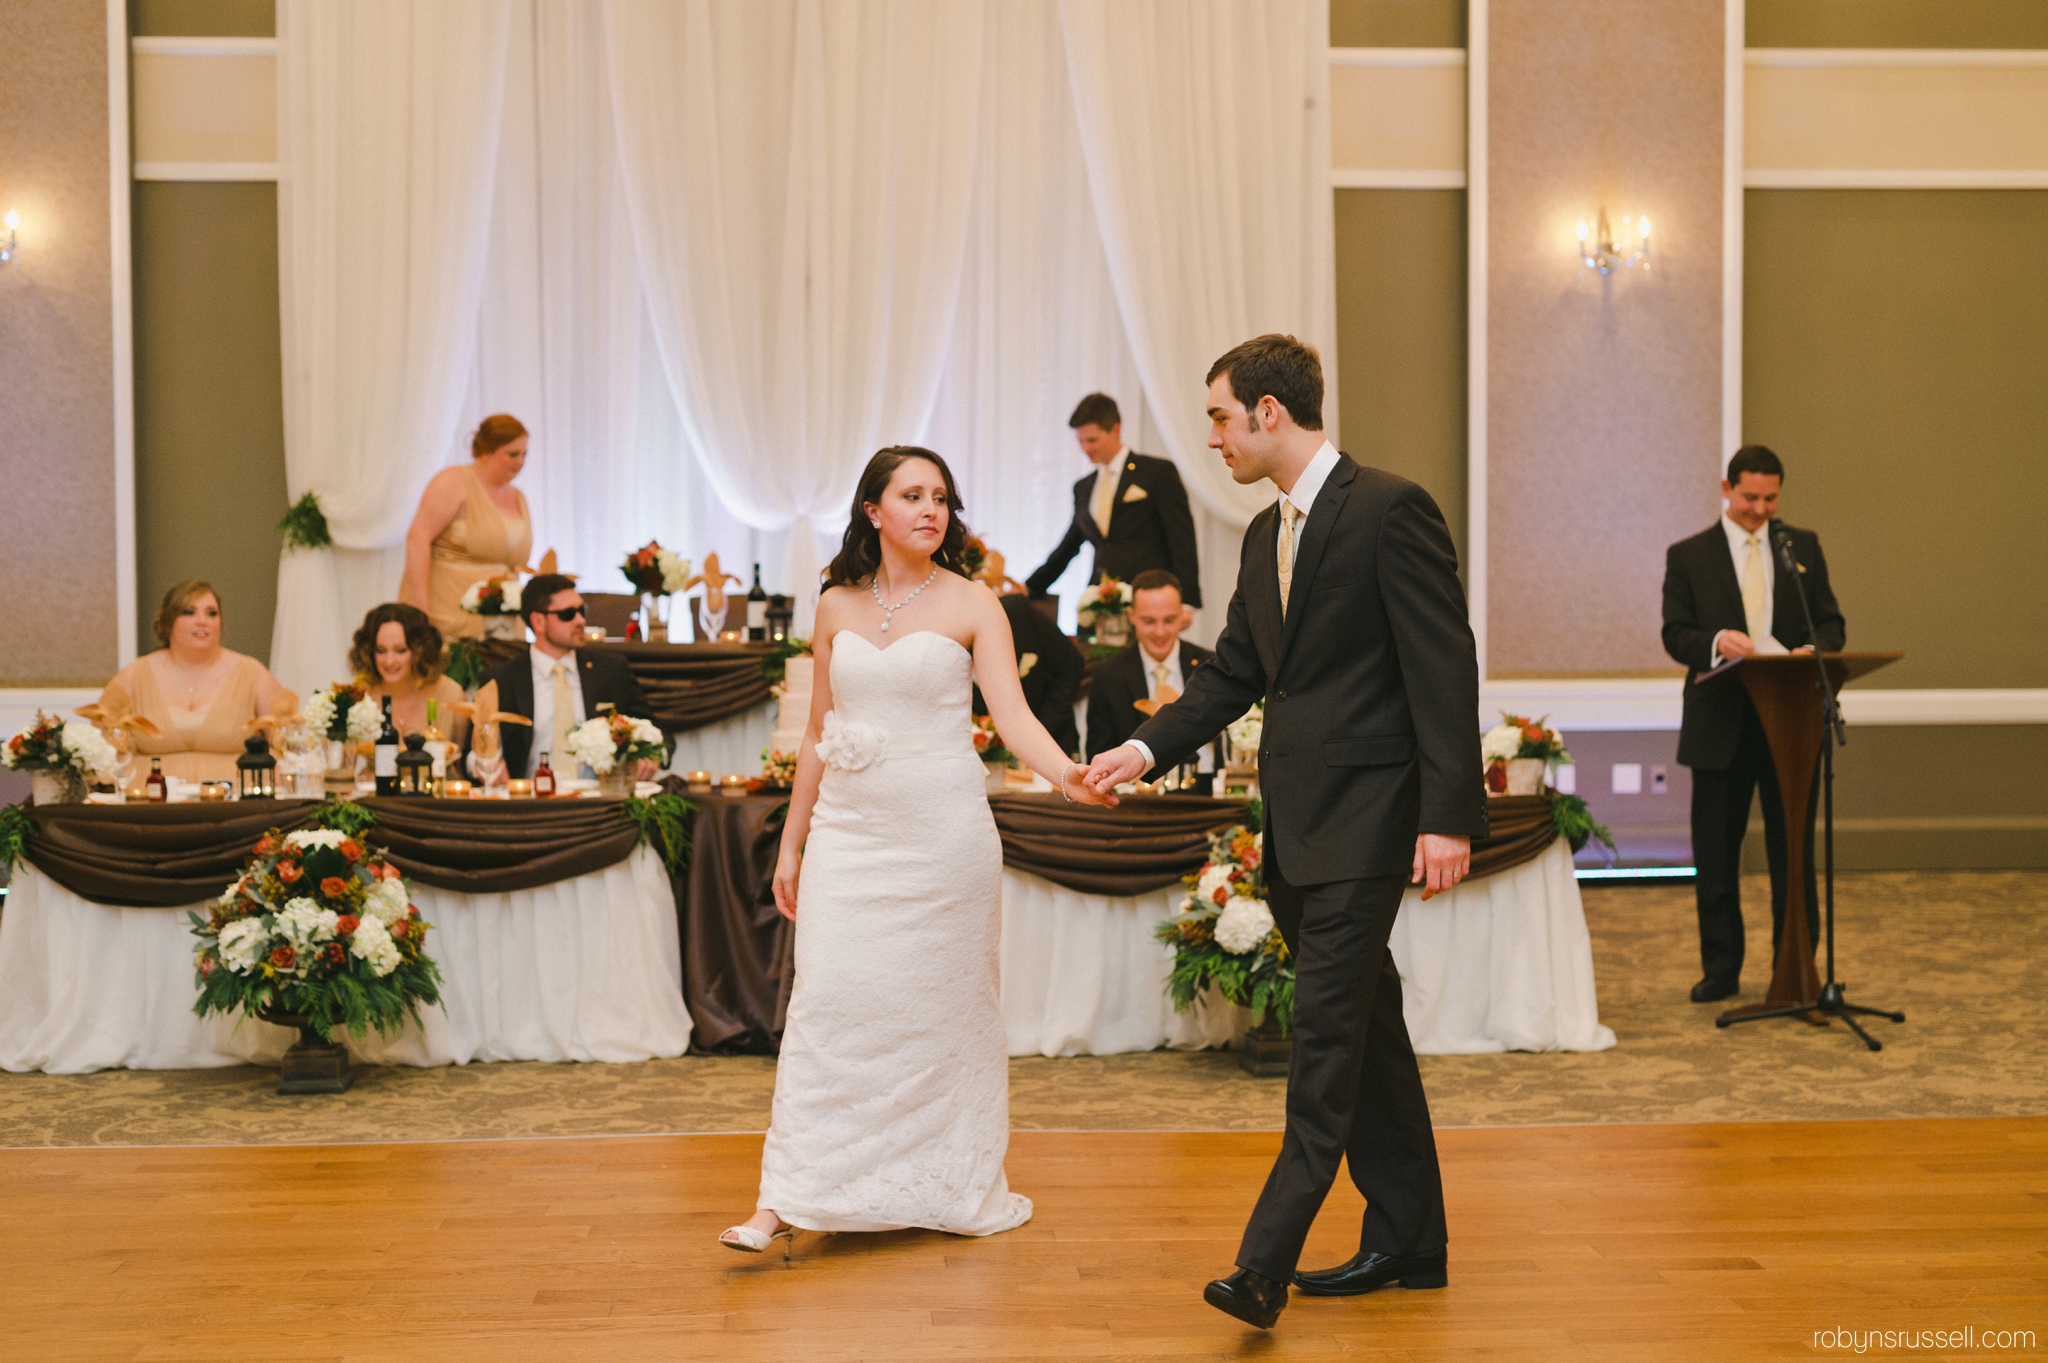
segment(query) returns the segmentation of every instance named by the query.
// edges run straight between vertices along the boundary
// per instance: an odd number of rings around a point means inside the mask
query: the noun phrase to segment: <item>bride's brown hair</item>
[[[943,458],[929,449],[911,446],[894,446],[881,449],[871,458],[858,483],[841,549],[826,571],[825,586],[854,586],[876,570],[880,562],[880,533],[863,508],[868,504],[879,504],[896,470],[908,460],[919,459],[932,463],[941,474],[946,491],[948,522],[940,547],[933,553],[934,562],[966,578],[964,551],[968,534],[954,477]]]

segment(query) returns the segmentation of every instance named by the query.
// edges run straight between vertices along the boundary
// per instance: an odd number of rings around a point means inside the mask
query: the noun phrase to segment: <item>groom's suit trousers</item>
[[[1441,1179],[1424,1088],[1405,1023],[1400,980],[1387,945],[1408,878],[1399,874],[1297,887],[1287,883],[1274,855],[1277,842],[1266,839],[1264,864],[1269,904],[1294,960],[1297,979],[1283,1147],[1251,1217],[1236,1263],[1275,1281],[1287,1282],[1295,1270],[1308,1232],[1336,1177],[1341,1159],[1366,1202],[1360,1250],[1402,1255],[1441,1247],[1448,1242]]]

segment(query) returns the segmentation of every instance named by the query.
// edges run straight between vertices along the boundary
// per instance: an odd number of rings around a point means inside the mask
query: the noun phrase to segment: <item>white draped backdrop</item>
[[[341,676],[347,636],[368,606],[396,595],[406,526],[431,473],[467,457],[467,435],[482,414],[510,410],[534,432],[523,487],[535,513],[536,539],[593,590],[625,590],[614,565],[648,537],[738,570],[759,559],[768,588],[803,594],[845,523],[857,470],[882,444],[925,443],[947,456],[961,482],[967,520],[1024,575],[1065,530],[1071,482],[1087,470],[1064,422],[1075,400],[1096,388],[1118,397],[1129,445],[1175,459],[1195,501],[1208,602],[1196,633],[1213,636],[1234,579],[1238,535],[1263,495],[1236,486],[1206,446],[1202,375],[1217,353],[1259,331],[1290,330],[1323,351],[1334,429],[1336,364],[1327,133],[1326,0],[448,0],[279,0],[280,243],[289,495],[319,494],[336,548],[283,554],[272,669],[301,692]],[[1086,574],[1084,553],[1061,585],[1070,598]]]

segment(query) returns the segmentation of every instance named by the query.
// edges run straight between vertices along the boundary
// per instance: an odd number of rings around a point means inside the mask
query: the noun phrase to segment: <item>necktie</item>
[[[1754,642],[1768,634],[1767,608],[1768,600],[1762,557],[1757,536],[1751,533],[1746,540],[1746,549],[1741,578],[1741,591],[1746,620],[1746,631]]]
[[[576,724],[574,704],[570,688],[570,658],[557,659],[553,670],[552,685],[553,696],[552,735],[554,762],[564,761],[567,751],[567,736]]]
[[[1280,504],[1281,522],[1277,550],[1279,587],[1283,618],[1287,609],[1293,573],[1296,543],[1296,525],[1300,515],[1291,501],[1283,498]]]
[[[1158,699],[1166,690],[1168,686],[1169,669],[1164,662],[1160,662],[1151,669],[1151,674],[1154,680],[1153,698]]]
[[[1118,482],[1119,464],[1104,466],[1098,473],[1091,503],[1091,514],[1101,533],[1106,537],[1114,507],[1114,494]]]

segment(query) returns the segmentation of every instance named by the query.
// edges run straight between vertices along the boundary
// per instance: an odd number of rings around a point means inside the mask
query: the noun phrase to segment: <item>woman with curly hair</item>
[[[442,673],[443,643],[441,634],[423,610],[408,604],[393,601],[373,608],[353,636],[348,662],[372,701],[391,698],[394,728],[402,735],[423,731],[427,725],[427,701],[440,702],[436,726],[459,752],[468,721],[450,708],[465,697],[462,689]]]

